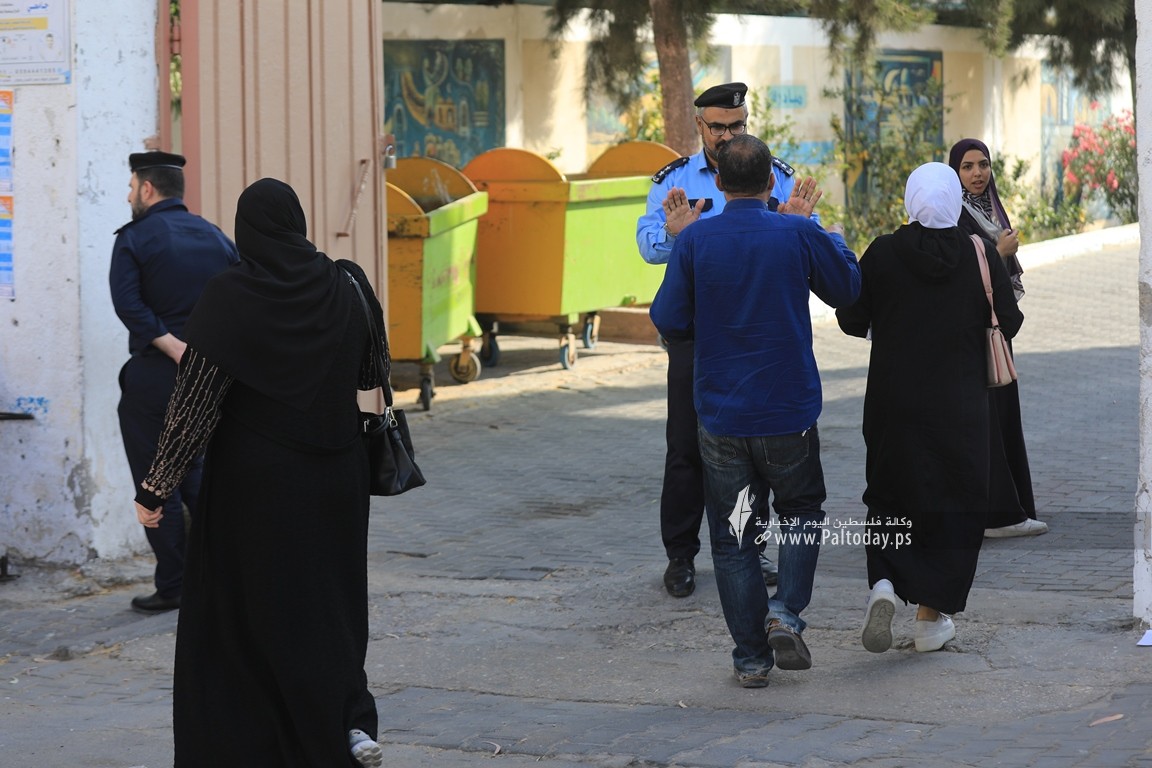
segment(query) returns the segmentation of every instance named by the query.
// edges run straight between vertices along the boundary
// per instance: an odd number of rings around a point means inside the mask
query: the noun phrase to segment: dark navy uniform
[[[169,333],[182,339],[183,327],[208,279],[240,260],[235,245],[215,225],[189,212],[180,198],[168,198],[155,203],[141,216],[118,230],[110,265],[110,285],[114,309],[128,330],[130,358],[120,371],[121,398],[118,411],[125,451],[137,490],[153,463],[168,402],[175,383],[177,363],[151,344],[153,340]],[[144,528],[157,560],[155,587],[160,598],[176,598],[181,594],[185,541],[185,529],[182,503],[195,510],[201,472],[199,461],[166,503],[159,528]]]

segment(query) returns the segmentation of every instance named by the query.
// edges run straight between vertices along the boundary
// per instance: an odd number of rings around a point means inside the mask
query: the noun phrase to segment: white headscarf
[[[959,219],[962,206],[962,188],[957,174],[949,165],[938,162],[931,162],[920,166],[911,173],[907,182],[905,194],[905,206],[911,222],[920,222],[925,228],[940,229],[955,227]]]

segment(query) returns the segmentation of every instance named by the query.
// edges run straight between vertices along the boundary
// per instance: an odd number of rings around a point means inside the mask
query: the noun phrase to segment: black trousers
[[[666,428],[667,451],[660,507],[661,535],[668,559],[694,559],[700,548],[699,532],[704,513],[703,469],[699,449],[697,419],[694,403],[694,343],[690,341],[668,341],[667,345],[668,361],[668,410]]]
[[[1037,515],[1029,464],[1023,432],[1018,382],[1013,382],[1007,386],[989,389],[990,434],[990,475],[988,529],[1018,524],[1029,518],[1035,519]]]
[[[123,441],[135,488],[144,480],[155,457],[168,403],[175,384],[177,365],[165,355],[158,353],[135,355],[122,367],[119,378],[121,393],[118,412]],[[164,505],[163,515],[158,528],[145,528],[147,539],[156,557],[155,586],[160,597],[169,598],[181,595],[186,543],[186,533],[183,506],[187,505],[190,513],[195,513],[201,479],[203,457],[195,461],[183,481]]]

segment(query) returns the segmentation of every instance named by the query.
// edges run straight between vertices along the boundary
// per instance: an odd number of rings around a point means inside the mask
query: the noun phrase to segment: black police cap
[[[181,155],[160,151],[150,151],[139,153],[131,153],[129,159],[130,171],[135,172],[143,169],[159,167],[181,169],[186,165],[186,158]]]
[[[699,108],[709,107],[736,108],[745,105],[745,97],[749,87],[743,83],[735,82],[710,87],[700,94],[694,101],[694,105]]]

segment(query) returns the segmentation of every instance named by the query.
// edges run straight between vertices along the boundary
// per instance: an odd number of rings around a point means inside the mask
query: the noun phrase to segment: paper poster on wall
[[[384,43],[384,57],[386,116],[385,131],[394,134],[397,142],[396,153],[400,157],[423,156],[435,158],[461,168],[474,157],[490,149],[504,146],[504,100],[505,78],[503,40],[471,40],[457,41],[435,40],[391,40]]]
[[[12,237],[13,199],[12,195],[0,195],[0,298],[15,298],[14,289],[12,259]]]
[[[12,184],[12,122],[14,99],[14,92],[10,90],[0,90],[0,298],[14,298],[14,286],[12,232],[13,191]]]
[[[65,84],[71,81],[71,50],[69,34],[69,0],[40,0],[36,2],[0,0],[0,86],[35,84]]]

